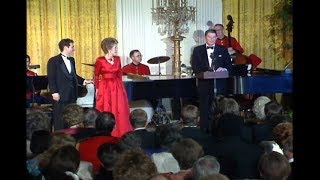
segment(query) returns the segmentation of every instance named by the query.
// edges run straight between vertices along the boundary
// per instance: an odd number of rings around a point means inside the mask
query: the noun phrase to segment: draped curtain
[[[292,59],[292,50],[290,55],[284,53],[284,48],[273,49],[274,45],[280,44],[284,37],[282,38],[275,39],[270,36],[270,31],[273,28],[270,23],[268,16],[274,13],[274,7],[278,0],[222,0],[223,4],[223,9],[222,13],[223,19],[223,24],[228,24],[227,15],[232,15],[234,22],[234,26],[231,35],[237,39],[245,50],[244,55],[255,54],[263,59],[262,63],[258,67],[263,68],[282,70]]]
[[[70,38],[74,40],[76,50],[74,56],[76,60],[77,73],[85,78],[92,78],[93,74],[93,67],[81,64],[85,63],[93,64],[98,56],[103,55],[100,45],[103,38],[108,37],[117,37],[116,0],[27,0],[27,53],[31,58],[31,64],[40,64],[39,75],[47,75],[47,62],[49,58],[59,53],[58,42],[63,38]]]
[[[147,63],[148,59],[158,56],[168,56],[172,59],[165,63],[161,63],[161,74],[171,74],[173,57],[173,42],[166,36],[160,36],[158,32],[158,26],[152,23],[151,12],[151,1],[147,0],[33,0],[27,0],[27,52],[31,57],[31,64],[41,64],[37,74],[45,75],[47,70],[46,65],[49,58],[59,53],[58,42],[63,38],[70,38],[74,40],[76,49],[74,56],[75,57],[78,74],[86,78],[92,78],[93,72],[93,67],[82,64],[83,63],[94,64],[95,60],[97,56],[103,55],[100,45],[102,39],[106,37],[116,37],[119,41],[119,54],[122,59],[122,67],[130,62],[129,53],[132,49],[139,49],[143,55],[143,63]],[[263,62],[258,66],[264,68],[277,69],[281,69],[292,59],[291,56],[284,56],[279,58],[278,54],[281,49],[276,52],[271,46],[278,43],[273,41],[269,34],[270,28],[273,28],[265,17],[273,13],[274,9],[273,7],[278,0],[188,0],[188,4],[196,7],[196,23],[189,23],[189,32],[181,35],[185,37],[181,42],[181,60],[183,64],[190,66],[190,57],[193,47],[204,42],[202,37],[197,36],[197,32],[202,31],[202,33],[209,28],[208,21],[210,21],[214,24],[219,23],[228,24],[227,15],[231,15],[235,23],[231,35],[238,39],[238,40],[245,50],[244,55],[255,54],[262,58]],[[153,64],[149,64],[153,75],[159,73],[158,66]],[[276,40],[281,41],[281,38]]]

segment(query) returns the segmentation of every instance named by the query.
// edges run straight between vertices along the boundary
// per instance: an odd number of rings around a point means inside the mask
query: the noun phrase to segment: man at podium
[[[226,79],[216,77],[219,79],[211,78],[207,78],[203,76],[208,72],[216,72],[226,74],[230,73],[232,66],[231,58],[226,47],[219,45],[215,44],[217,39],[217,35],[215,29],[208,29],[205,33],[205,44],[195,47],[193,51],[191,61],[192,69],[197,78],[197,89],[199,98],[200,120],[200,128],[207,133],[211,130],[212,122],[211,118],[213,114],[212,105],[215,95],[220,94],[224,95],[226,92]]]

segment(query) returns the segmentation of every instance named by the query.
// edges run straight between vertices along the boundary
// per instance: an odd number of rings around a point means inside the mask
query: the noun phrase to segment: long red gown
[[[96,99],[96,109],[102,112],[112,112],[115,117],[115,127],[111,135],[115,137],[120,137],[127,132],[132,131],[133,129],[129,121],[130,109],[128,101],[127,95],[122,79],[121,64],[120,57],[114,55],[114,64],[109,63],[104,56],[96,58],[94,77],[94,81],[96,89],[98,89],[98,93]]]

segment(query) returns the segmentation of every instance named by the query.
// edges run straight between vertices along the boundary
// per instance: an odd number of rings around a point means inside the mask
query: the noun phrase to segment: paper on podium
[[[77,100],[77,104],[81,106],[82,107],[93,107],[94,105],[94,101],[95,93],[94,84],[87,84],[86,87],[88,92],[87,92],[86,96],[78,98]]]

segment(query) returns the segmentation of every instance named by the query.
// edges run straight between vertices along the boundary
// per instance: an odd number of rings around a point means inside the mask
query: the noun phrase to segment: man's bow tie
[[[67,58],[69,60],[72,58],[67,56],[66,56],[62,54],[61,53],[62,56]]]
[[[213,49],[213,45],[212,47],[207,46],[206,49]]]

